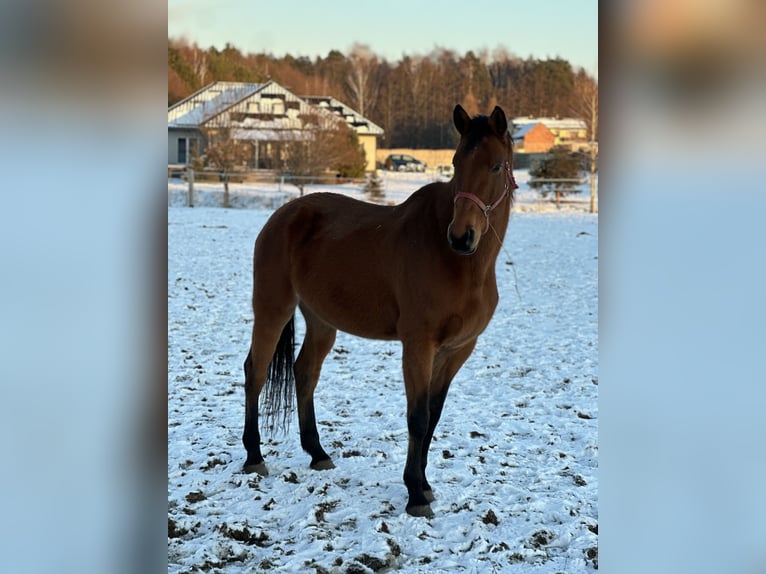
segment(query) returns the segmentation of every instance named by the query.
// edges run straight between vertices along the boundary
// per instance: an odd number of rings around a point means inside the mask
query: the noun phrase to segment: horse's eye
[[[494,173],[499,173],[499,170],[500,172],[502,166],[502,162],[498,162],[495,166],[492,167],[491,172]]]

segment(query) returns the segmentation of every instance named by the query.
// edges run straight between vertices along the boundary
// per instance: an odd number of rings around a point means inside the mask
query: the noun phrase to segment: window
[[[188,164],[199,154],[198,139],[194,137],[189,138],[187,137],[179,137],[177,141],[177,163],[182,164]]]
[[[177,143],[177,159],[178,163],[185,164],[187,163],[187,138],[178,138]]]

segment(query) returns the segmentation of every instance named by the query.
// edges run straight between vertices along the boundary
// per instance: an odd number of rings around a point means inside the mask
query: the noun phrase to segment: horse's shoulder
[[[418,216],[426,212],[433,214],[439,212],[451,207],[452,203],[451,197],[452,193],[450,185],[446,182],[432,182],[422,187],[411,194],[407,200],[402,205],[407,212],[414,214]]]

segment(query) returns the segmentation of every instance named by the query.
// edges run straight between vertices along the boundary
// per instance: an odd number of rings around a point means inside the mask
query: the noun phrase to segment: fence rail
[[[277,185],[275,192],[280,195],[288,189],[285,188],[301,189],[308,185],[355,185],[361,187],[367,183],[367,178],[350,178],[337,175],[316,175],[312,176],[296,175],[288,173],[281,173],[274,170],[245,170],[229,171],[205,169],[198,171],[189,166],[179,165],[168,165],[168,179],[181,179],[187,183],[187,206],[193,207],[195,202],[195,185],[202,183],[225,183],[229,184],[246,183],[265,183]]]
[[[318,185],[325,184],[364,184],[367,179],[345,177],[338,175],[298,175],[279,172],[275,170],[243,170],[229,171],[205,169],[201,170],[194,170],[190,167],[168,165],[168,179],[175,178],[187,180],[192,176],[195,181],[222,182],[228,178],[228,183],[240,183],[244,182],[294,184],[314,184]]]
[[[531,178],[528,182],[529,185],[532,185],[536,183],[571,183],[579,185],[587,184],[590,180],[587,178]]]
[[[229,183],[268,183],[265,199],[267,205],[277,207],[302,191],[305,186],[322,185],[347,185],[361,189],[369,182],[364,178],[344,178],[332,175],[312,176],[305,176],[283,173],[273,170],[248,170],[228,172],[207,169],[195,172],[190,166],[176,165],[168,165],[168,178],[177,180],[174,186],[176,202],[180,199],[177,194],[183,193],[179,187],[179,179],[186,183],[186,206],[193,207],[200,200],[199,193],[195,198],[195,186],[202,184],[212,184],[219,189],[227,177]],[[562,187],[555,184],[570,184],[565,187],[587,186],[591,187],[590,211],[595,213],[597,209],[597,177],[589,175],[579,178],[530,178],[525,183],[531,189],[540,191],[542,186],[549,184],[551,188]],[[537,199],[538,210],[542,210],[543,193]],[[249,192],[244,197],[251,197],[245,201],[253,201],[252,196]],[[556,204],[565,203],[557,195]],[[550,192],[555,193],[557,189],[549,189],[546,193]],[[170,206],[171,200],[171,193],[169,192],[168,201]],[[210,191],[202,187],[201,191],[205,193]],[[202,199],[203,203],[209,203],[209,199]],[[235,188],[235,194],[242,194]],[[237,201],[244,201],[242,197]]]

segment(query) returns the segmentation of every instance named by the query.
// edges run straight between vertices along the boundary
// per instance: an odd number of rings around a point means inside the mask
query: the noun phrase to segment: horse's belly
[[[368,317],[361,318],[357,317],[349,318],[342,315],[336,316],[336,321],[332,323],[335,328],[353,335],[365,338],[383,340],[394,340],[398,338],[395,326],[395,322],[391,322],[385,319],[379,319]]]
[[[319,289],[311,289],[299,294],[302,304],[324,322],[339,330],[364,338],[390,340],[397,338],[397,326],[398,312],[394,302],[381,294],[373,295],[374,291],[352,289],[348,286],[342,285],[330,286],[326,285]]]

